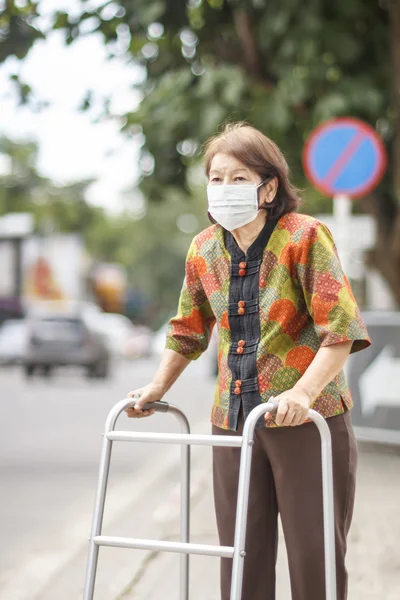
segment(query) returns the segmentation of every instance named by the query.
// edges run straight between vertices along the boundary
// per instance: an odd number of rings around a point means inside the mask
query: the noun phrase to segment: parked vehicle
[[[167,327],[168,323],[165,323],[155,332],[152,339],[151,348],[151,354],[157,358],[161,357],[164,351],[166,342]]]
[[[134,325],[135,331],[134,335],[129,338],[125,349],[128,358],[136,358],[147,357],[151,356],[151,351],[154,333],[150,328],[144,325]]]
[[[142,325],[134,325],[129,318],[123,315],[115,313],[100,313],[96,318],[95,328],[105,337],[109,349],[112,356],[121,359],[130,359],[148,356],[150,352],[150,347],[153,333],[149,328]]]
[[[105,339],[93,325],[94,321],[92,314],[87,315],[85,309],[77,305],[76,310],[67,312],[56,311],[32,316],[29,322],[28,342],[24,362],[25,373],[27,377],[32,377],[38,369],[46,376],[50,376],[54,367],[63,366],[83,366],[88,377],[107,378],[110,374],[110,353]]]
[[[110,353],[116,358],[122,358],[126,357],[126,346],[129,339],[134,333],[134,327],[131,321],[127,317],[120,314],[110,313],[100,313],[97,318],[97,321],[95,327],[104,338]]]
[[[26,349],[27,339],[27,325],[25,320],[21,319],[10,319],[3,322],[0,328],[0,365],[6,365],[21,364],[23,361]]]

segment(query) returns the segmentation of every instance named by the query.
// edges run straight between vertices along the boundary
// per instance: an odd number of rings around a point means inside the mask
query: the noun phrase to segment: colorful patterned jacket
[[[219,372],[211,420],[217,427],[236,430],[241,403],[246,416],[257,405],[293,387],[308,367],[320,347],[353,340],[352,353],[365,348],[371,343],[347,279],[343,273],[331,234],[325,225],[311,217],[290,212],[276,221],[269,220],[245,255],[238,246],[232,234],[218,225],[211,226],[196,236],[192,242],[186,259],[186,274],[180,297],[177,316],[171,319],[168,327],[166,347],[194,361],[206,350],[214,324],[217,323],[219,336],[218,357]],[[325,417],[337,415],[352,407],[352,400],[342,370],[322,392],[312,406]],[[275,420],[271,418],[270,426],[275,426]],[[258,426],[265,424],[260,419]]]

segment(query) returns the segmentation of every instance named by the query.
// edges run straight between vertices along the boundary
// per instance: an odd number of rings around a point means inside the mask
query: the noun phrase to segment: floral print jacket
[[[308,367],[320,347],[353,340],[352,353],[365,348],[371,343],[347,279],[343,272],[331,234],[325,225],[312,217],[290,212],[276,221],[269,220],[246,253],[240,249],[231,233],[214,224],[193,238],[186,260],[186,273],[180,297],[177,315],[169,321],[166,346],[192,360],[197,359],[207,348],[214,325],[218,327],[218,361],[219,371],[211,420],[219,428],[236,430],[241,404],[245,417],[257,405],[293,387]],[[353,406],[343,370],[325,388],[312,406],[326,418],[340,414]],[[275,426],[275,420],[271,418],[269,426]],[[264,421],[259,420],[258,426],[264,426]]]

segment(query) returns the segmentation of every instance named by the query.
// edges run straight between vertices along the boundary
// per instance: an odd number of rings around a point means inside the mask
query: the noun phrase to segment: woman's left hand
[[[304,390],[298,390],[292,389],[282,393],[274,398],[278,405],[276,416],[276,424],[279,426],[295,426],[303,424],[307,418],[312,400]],[[271,417],[271,413],[266,413],[265,417],[266,423]]]

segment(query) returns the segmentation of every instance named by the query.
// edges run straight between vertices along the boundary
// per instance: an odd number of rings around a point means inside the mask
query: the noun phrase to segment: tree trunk
[[[390,0],[389,10],[390,43],[391,49],[393,84],[393,96],[395,112],[395,127],[393,147],[393,155],[394,161],[393,178],[394,190],[397,201],[400,205],[400,4],[399,0]]]
[[[395,111],[395,119],[392,152],[392,185],[393,193],[392,197],[374,195],[362,201],[363,210],[374,215],[377,223],[377,235],[376,246],[369,256],[369,264],[377,269],[388,283],[394,295],[396,302],[400,307],[400,4],[399,0],[389,0],[389,25],[393,84],[393,104]]]
[[[388,284],[394,296],[396,302],[400,307],[400,267],[398,254],[395,253],[395,245],[393,244],[396,234],[396,229],[399,225],[400,221],[400,211],[397,204],[392,197],[374,194],[362,200],[361,205],[362,210],[374,216],[377,226],[377,236],[374,250],[369,252],[367,262],[369,266],[375,268],[384,278]]]
[[[270,87],[276,84],[276,79],[269,71],[265,59],[262,61],[257,45],[252,18],[248,10],[244,8],[236,8],[233,12],[233,20],[237,36],[239,41],[243,56],[243,63],[248,74],[253,80],[266,85]]]

